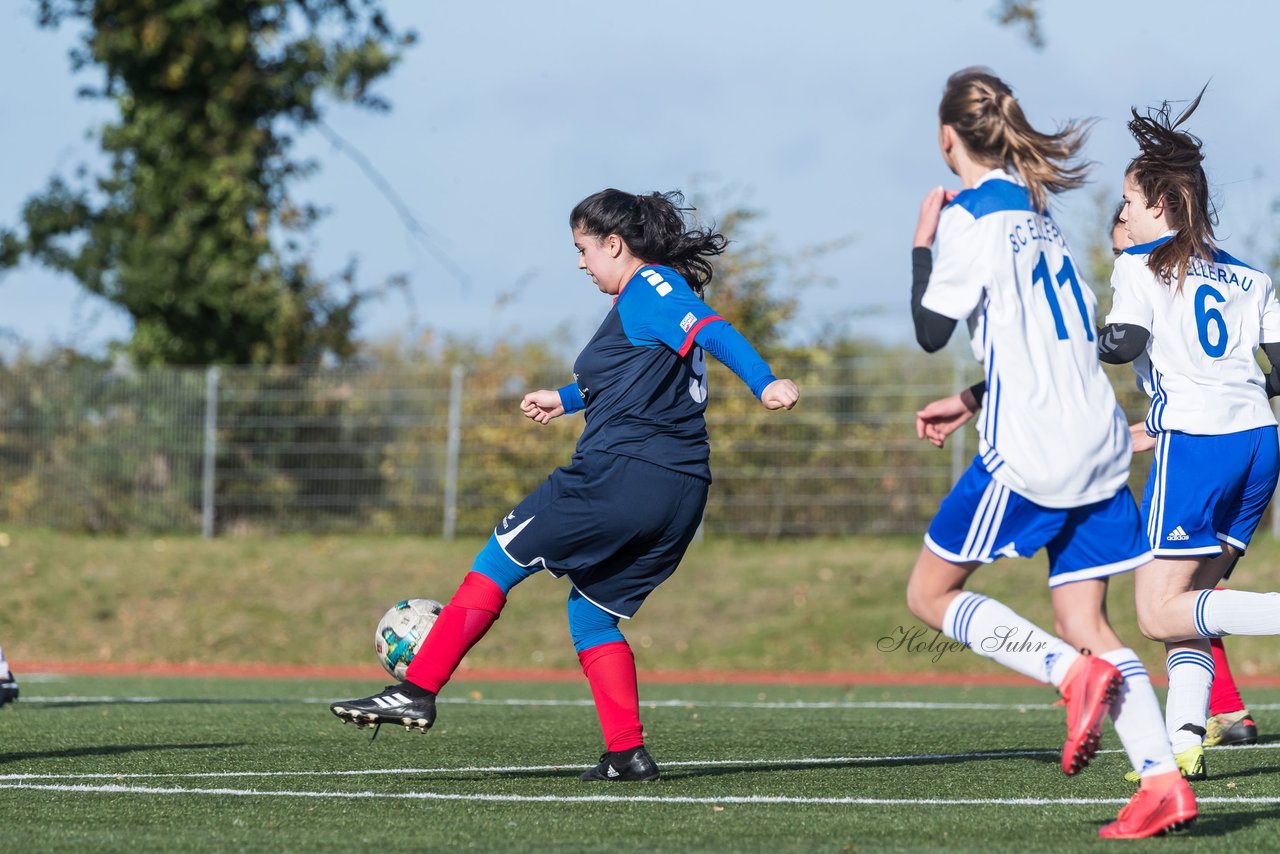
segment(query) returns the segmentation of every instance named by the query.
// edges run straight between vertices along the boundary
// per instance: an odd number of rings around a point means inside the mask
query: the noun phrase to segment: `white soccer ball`
[[[375,634],[375,649],[378,660],[387,672],[399,681],[403,681],[408,667],[443,608],[440,603],[429,599],[415,598],[399,601],[389,609],[379,622]]]

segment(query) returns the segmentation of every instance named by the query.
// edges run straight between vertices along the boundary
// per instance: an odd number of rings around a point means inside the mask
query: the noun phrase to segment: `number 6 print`
[[[1225,298],[1213,287],[1207,284],[1201,286],[1195,293],[1195,309],[1199,341],[1206,354],[1213,358],[1219,358],[1225,353],[1228,337],[1226,323],[1220,311],[1207,305],[1210,297],[1217,303],[1225,303]],[[1209,328],[1212,324],[1217,329],[1216,344],[1210,344]]]

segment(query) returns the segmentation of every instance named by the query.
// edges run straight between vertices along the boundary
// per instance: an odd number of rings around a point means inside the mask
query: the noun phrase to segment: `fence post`
[[[220,369],[216,366],[210,366],[206,371],[206,401],[204,427],[202,491],[202,537],[209,538],[214,536],[215,516],[214,510],[217,442],[217,409]]]
[[[446,455],[443,538],[451,541],[455,536],[457,517],[457,494],[461,431],[461,420],[464,368],[460,365],[454,365],[451,371],[451,378]]]

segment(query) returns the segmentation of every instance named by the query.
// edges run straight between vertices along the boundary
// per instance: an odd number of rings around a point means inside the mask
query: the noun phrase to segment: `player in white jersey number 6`
[[[1247,708],[1236,683],[1223,640],[1214,637],[1210,642],[1213,661],[1213,675],[1203,747],[1255,744],[1260,734],[1253,715]],[[1144,348],[1149,336],[1148,330],[1138,329],[1132,342],[1127,338],[1131,331],[1122,324],[1114,324],[1105,328],[1099,336],[1099,352],[1103,361],[1117,361],[1119,352],[1126,350],[1137,352]],[[1124,202],[1115,209],[1110,225],[1109,234],[1113,257],[1118,258],[1134,243],[1121,217],[1124,212]],[[1202,750],[1174,754],[1183,773],[1190,779],[1206,777]],[[1136,451],[1154,449],[1155,441],[1146,432],[1145,421],[1130,426]],[[1149,366],[1137,372],[1141,378],[1149,375]],[[1268,391],[1273,397],[1276,393],[1269,377]]]
[[[1102,338],[1118,342],[1100,353],[1108,363],[1132,362],[1152,402],[1139,442],[1155,446],[1155,457],[1142,502],[1148,541],[1156,559],[1137,570],[1135,586],[1139,623],[1147,637],[1166,642],[1169,685],[1165,721],[1179,765],[1190,778],[1206,777],[1202,744],[1214,667],[1209,639],[1229,634],[1280,635],[1280,595],[1213,588],[1243,554],[1274,491],[1280,464],[1276,422],[1267,399],[1280,386],[1275,372],[1265,377],[1254,357],[1260,345],[1275,365],[1280,363],[1280,311],[1270,278],[1215,246],[1213,212],[1199,139],[1179,128],[1200,104],[1200,96],[1174,120],[1167,104],[1143,117],[1135,110],[1129,126],[1141,150],[1126,169],[1120,218],[1135,243],[1117,258],[1112,278],[1114,301]]]
[[[1129,759],[1142,778],[1142,787],[1116,819],[1098,831],[1105,838],[1142,838],[1184,826],[1196,817],[1196,799],[1175,765],[1154,691],[1141,661],[1117,636],[1105,616],[1107,580],[1151,560],[1136,507],[1127,487],[1131,448],[1128,427],[1097,357],[1093,293],[1081,279],[1066,240],[1048,211],[1048,196],[1083,184],[1086,168],[1075,160],[1088,129],[1075,122],[1050,135],[1033,129],[1008,86],[985,69],[966,69],[949,78],[939,110],[941,155],[966,188],[951,199],[938,187],[923,202],[913,248],[912,308],[918,339],[928,352],[944,346],[959,320],[967,320],[974,355],[984,365],[985,383],[925,408],[918,416],[918,434],[938,444],[978,408],[977,392],[983,393],[978,457],[943,501],[932,522],[908,585],[907,604],[919,619],[988,658],[1061,690],[1068,710],[1062,770],[1077,773],[1097,752],[1103,718],[1109,711]],[[1029,556],[1046,549],[1056,634],[1045,631],[993,599],[963,589],[972,572],[1001,557]]]

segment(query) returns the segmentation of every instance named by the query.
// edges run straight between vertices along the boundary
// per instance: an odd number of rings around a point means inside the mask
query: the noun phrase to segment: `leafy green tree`
[[[1088,214],[1084,221],[1086,231],[1082,235],[1084,271],[1089,283],[1099,300],[1098,317],[1099,323],[1111,306],[1111,294],[1110,281],[1115,259],[1112,251],[1111,225],[1115,212],[1118,191],[1108,183],[1093,192]]]
[[[1034,48],[1039,49],[1044,48],[1045,42],[1040,25],[1040,11],[1038,7],[1039,0],[999,0],[995,15],[999,23],[1004,26],[1019,27],[1023,28],[1025,37]]]
[[[86,30],[71,58],[74,69],[100,65],[106,82],[84,95],[113,101],[120,117],[100,130],[100,143],[109,160],[106,173],[90,179],[82,166],[78,187],[56,177],[23,207],[21,227],[0,232],[0,268],[17,265],[25,256],[75,277],[85,288],[128,311],[136,327],[128,350],[137,364],[297,364],[353,356],[354,312],[374,291],[357,285],[354,266],[328,280],[315,273],[302,250],[301,238],[321,215],[315,207],[294,201],[288,189],[316,166],[290,158],[294,134],[319,123],[324,98],[381,111],[388,107],[370,88],[393,68],[414,35],[393,30],[375,0],[36,0],[39,24],[48,28],[78,20]]]
[[[715,228],[729,240],[728,250],[714,261],[715,275],[706,292],[706,299],[764,354],[774,350],[783,342],[788,323],[797,315],[800,294],[811,286],[833,284],[834,280],[818,272],[818,260],[852,243],[851,235],[840,236],[825,242],[811,244],[789,253],[780,252],[771,237],[757,233],[755,226],[762,213],[731,198],[695,198],[696,208],[725,211],[701,224]]]
[[[793,317],[797,307],[797,281],[788,259],[778,256],[765,241],[751,239],[744,234],[758,214],[754,211],[739,207],[729,211],[715,225],[731,242],[725,254],[716,259],[714,277],[706,293],[706,299],[757,347],[767,348],[776,343],[786,322]]]

